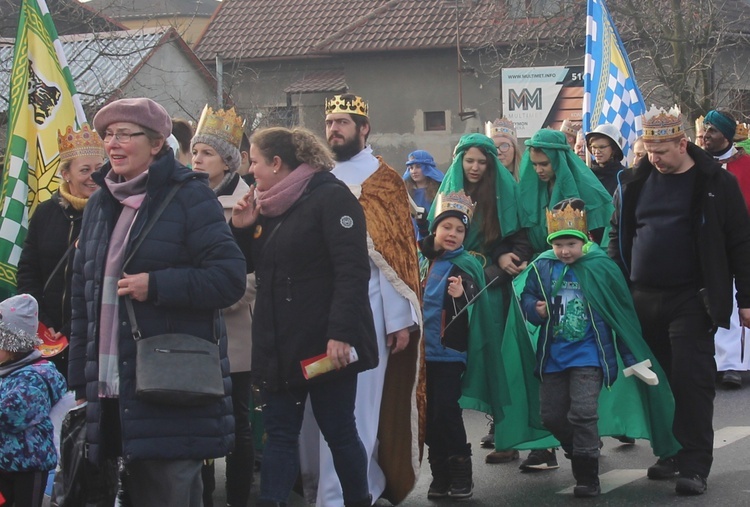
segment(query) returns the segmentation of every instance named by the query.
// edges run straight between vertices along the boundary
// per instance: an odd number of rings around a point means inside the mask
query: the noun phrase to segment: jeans
[[[594,458],[599,458],[598,407],[598,399],[602,384],[603,373],[600,367],[573,367],[560,372],[543,374],[540,390],[540,399],[542,423],[560,442],[565,452],[569,455]]]
[[[263,421],[267,436],[261,469],[260,500],[282,503],[286,502],[299,473],[299,454],[298,443],[306,399],[309,394],[314,416],[333,456],[334,467],[341,483],[345,503],[357,503],[369,497],[366,453],[356,430],[354,413],[357,379],[357,375],[345,375],[328,382],[315,382],[305,386],[281,391],[262,390],[263,408]]]
[[[676,457],[678,469],[682,475],[699,475],[706,478],[709,474],[713,459],[712,455],[714,434],[712,423],[714,406],[716,366],[714,356],[714,327],[697,291],[693,289],[667,290],[658,290],[635,287],[632,291],[635,306],[643,331],[644,338],[667,375],[675,401],[675,415],[673,425],[674,436],[682,446]]]

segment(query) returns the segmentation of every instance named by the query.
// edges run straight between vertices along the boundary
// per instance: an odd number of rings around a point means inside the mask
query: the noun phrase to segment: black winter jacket
[[[171,332],[191,334],[213,341],[215,328],[220,330],[220,354],[226,396],[211,405],[195,407],[160,406],[138,400],[135,395],[135,360],[136,348],[124,304],[119,304],[119,376],[120,380],[119,409],[123,455],[126,461],[153,459],[200,459],[224,456],[231,448],[234,430],[228,360],[226,354],[226,336],[218,311],[236,302],[245,293],[245,260],[231,235],[218,200],[205,182],[205,176],[178,165],[170,151],[150,166],[145,199],[132,226],[126,256],[148,220],[173,185],[186,181],[169,204],[128,265],[127,273],[149,273],[148,301],[144,302],[132,301],[137,320],[144,337]],[[69,384],[79,398],[87,398],[87,438],[90,460],[96,462],[101,457],[102,433],[112,428],[101,428],[102,413],[97,391],[99,366],[98,346],[103,276],[110,237],[122,207],[102,181],[112,166],[108,163],[92,177],[101,187],[89,200],[84,213],[82,230],[74,263],[72,299],[72,326],[69,363]]]
[[[691,208],[693,236],[700,265],[700,280],[705,292],[704,302],[715,325],[728,328],[732,310],[732,279],[736,279],[737,301],[740,308],[750,308],[750,221],[744,199],[734,176],[727,171],[707,153],[693,144],[688,142],[687,152],[695,162],[696,179]],[[640,193],[647,178],[655,169],[648,159],[643,159],[632,171],[624,173],[621,189],[617,190],[614,197],[615,211],[612,218],[608,253],[618,264],[629,281],[630,266],[633,240],[637,227],[635,215]]]
[[[300,386],[308,382],[322,382],[373,368],[378,362],[376,339],[369,299],[370,264],[367,250],[365,216],[360,204],[347,187],[328,172],[321,172],[314,175],[303,195],[284,215],[272,218],[260,216],[256,225],[233,231],[248,260],[248,269],[256,274],[257,293],[253,325],[253,377],[255,383],[271,390]],[[359,360],[340,370],[305,381],[299,361],[326,353],[328,339],[346,342],[355,347]]]
[[[78,237],[81,227],[82,210],[76,210],[55,191],[50,199],[39,204],[29,222],[29,227],[19,262],[17,274],[17,293],[29,293],[39,302],[39,321],[69,337],[71,312],[70,301],[70,291],[72,276],[73,251],[55,273],[45,292],[43,289],[51,274],[70,246]],[[68,349],[50,359],[63,375],[67,375],[67,363]]]

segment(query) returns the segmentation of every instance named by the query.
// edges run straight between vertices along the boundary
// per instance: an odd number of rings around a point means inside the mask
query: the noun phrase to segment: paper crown
[[[336,95],[330,99],[325,99],[325,115],[341,113],[348,114],[355,114],[368,117],[368,105],[363,98],[349,94],[345,94],[343,95]]]
[[[438,194],[434,203],[436,220],[443,212],[453,211],[457,211],[467,216],[470,223],[472,219],[475,207],[475,203],[472,202],[471,197],[467,195],[462,191],[452,192],[448,194]]]
[[[682,139],[686,135],[682,124],[683,117],[677,105],[673,106],[668,112],[661,108],[657,108],[653,104],[644,116],[643,125],[643,140],[646,142],[662,142]]]
[[[746,140],[749,136],[748,128],[748,124],[744,123],[737,122],[735,134],[733,142],[737,142]]]
[[[234,107],[228,110],[219,109],[215,112],[210,106],[206,105],[203,110],[197,126],[195,132],[196,137],[200,135],[208,136],[212,136],[225,141],[238,148],[241,144],[244,125],[243,119],[236,114]]]
[[[106,155],[103,141],[94,129],[93,131],[88,124],[85,123],[81,125],[81,131],[74,131],[72,126],[67,126],[64,134],[58,130],[58,145],[60,156],[60,161],[65,162],[79,157],[88,156],[96,156],[104,159]]]
[[[504,117],[502,119],[497,119],[493,122],[486,122],[485,127],[485,134],[491,138],[498,136],[505,136],[513,139],[517,139],[517,134],[514,122]]]
[[[586,212],[584,208],[585,204],[581,199],[574,198],[562,201],[554,206],[552,210],[547,209],[546,213],[548,237],[548,242],[557,237],[568,235],[576,236],[586,241],[588,240],[588,234]]]
[[[704,131],[704,127],[705,117],[702,115],[696,119],[695,122],[695,129],[696,133]]]
[[[581,130],[582,126],[582,121],[576,121],[569,119],[565,119],[562,123],[559,130],[569,135],[576,136],[577,132]]]

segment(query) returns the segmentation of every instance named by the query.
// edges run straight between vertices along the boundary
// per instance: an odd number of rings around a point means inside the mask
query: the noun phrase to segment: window
[[[433,112],[424,112],[424,131],[446,131],[446,120],[445,111],[435,111]]]

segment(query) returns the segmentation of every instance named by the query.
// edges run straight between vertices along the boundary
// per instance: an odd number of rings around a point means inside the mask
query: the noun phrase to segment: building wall
[[[150,98],[163,105],[173,117],[178,117],[197,121],[203,108],[207,104],[216,108],[216,94],[211,84],[201,76],[193,64],[174,43],[168,43],[158,48],[149,60],[123,88],[123,97],[137,97],[142,96]]]
[[[210,17],[156,17],[148,19],[135,19],[135,20],[121,19],[117,20],[129,29],[156,28],[160,27],[165,28],[174,27],[186,43],[191,47],[201,34],[210,21]]]
[[[402,168],[409,152],[426,148],[434,157],[439,167],[445,171],[451,162],[453,149],[463,133],[482,132],[484,123],[501,116],[501,78],[496,74],[484,71],[478,54],[465,53],[463,66],[474,70],[461,74],[462,105],[465,112],[475,112],[477,116],[462,120],[459,114],[459,82],[455,49],[413,52],[396,52],[279,62],[258,62],[233,66],[224,63],[226,85],[241,114],[247,116],[249,125],[256,113],[286,107],[288,98],[284,89],[312,72],[320,70],[342,69],[350,92],[362,96],[368,101],[372,131],[369,139],[375,151],[398,170]],[[296,94],[291,97],[299,123],[322,135],[324,131],[323,100],[332,93]],[[425,112],[445,112],[445,131],[429,131],[425,130]],[[536,66],[565,64],[580,65],[583,58],[570,62],[551,52],[543,62],[534,62]]]

